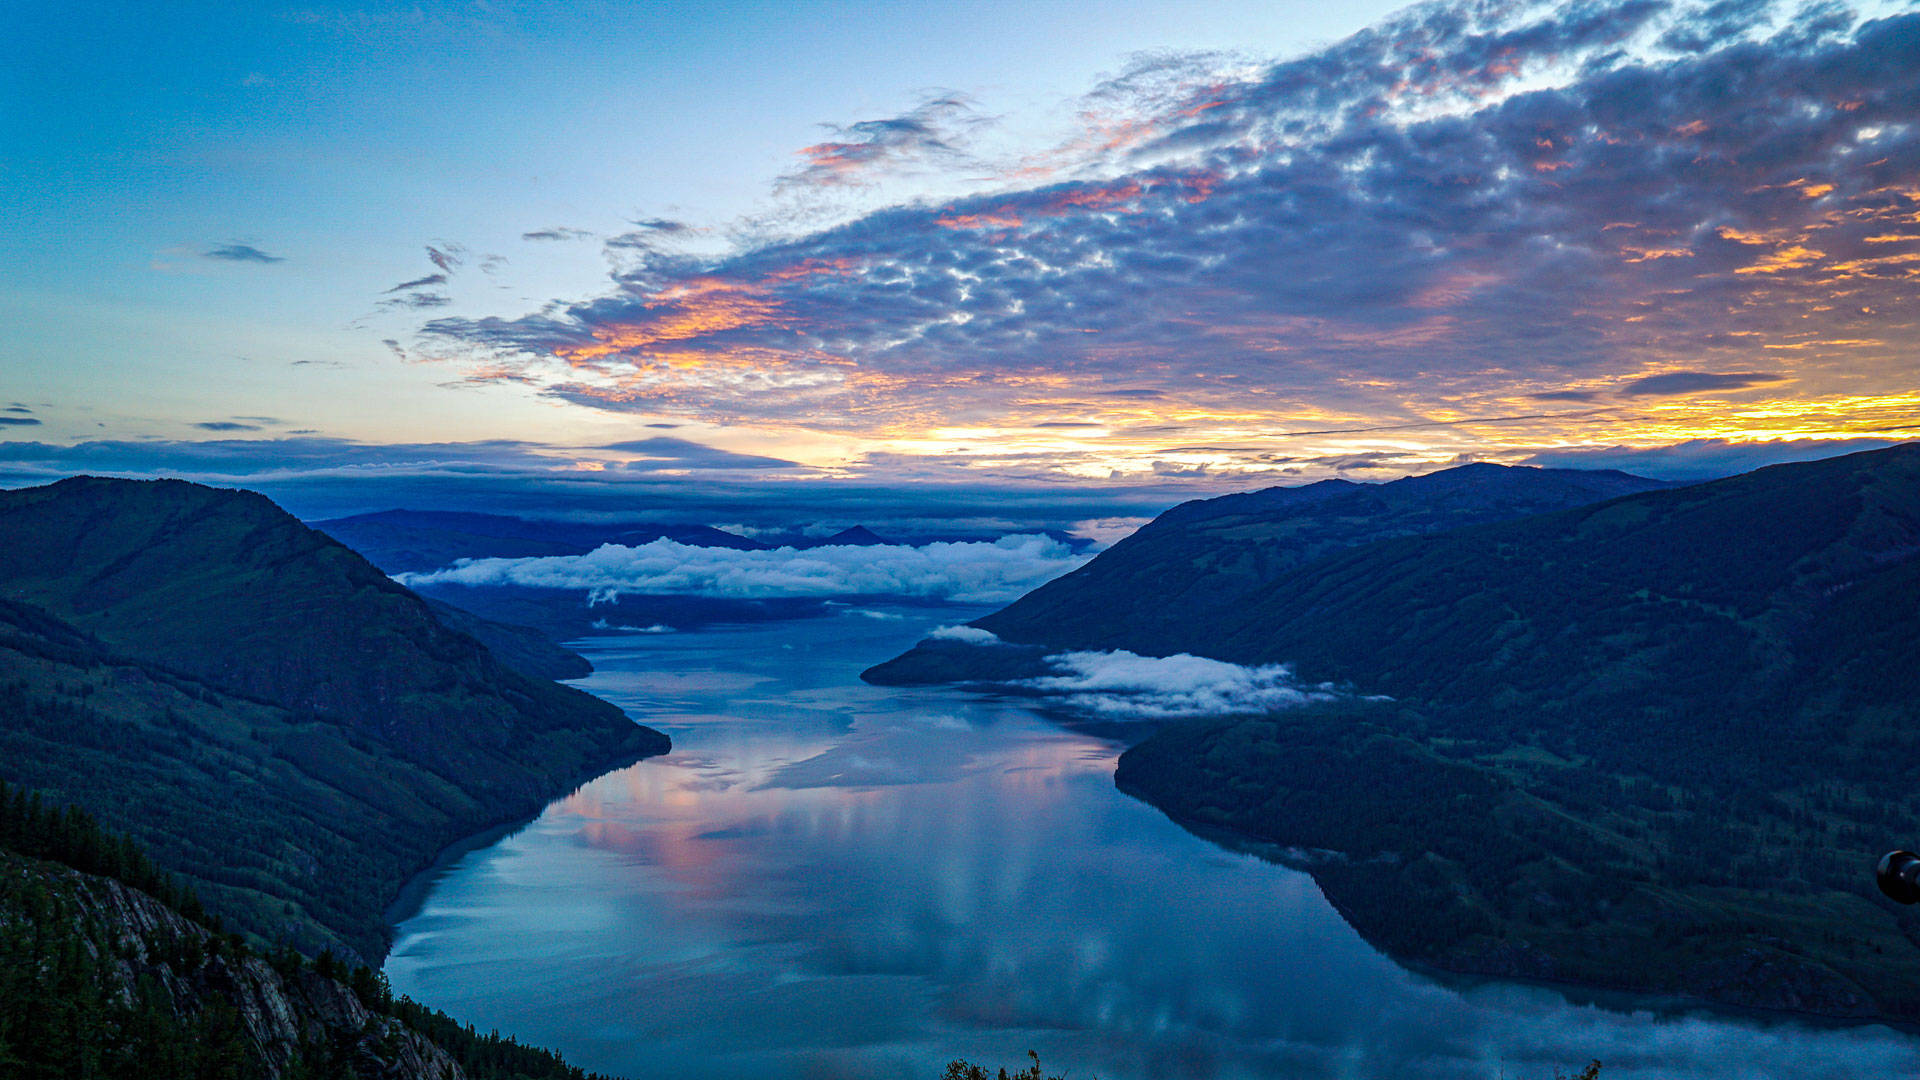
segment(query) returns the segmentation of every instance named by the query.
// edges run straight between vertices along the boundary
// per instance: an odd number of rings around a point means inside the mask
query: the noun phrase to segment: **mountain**
[[[1839,1015],[1920,1018],[1920,918],[1879,898],[1869,875],[1877,855],[1911,840],[1920,809],[1911,771],[1920,749],[1920,445],[1909,444],[1514,520],[1348,547],[1295,567],[1189,627],[1185,647],[1225,661],[1293,663],[1301,679],[1350,686],[1348,699],[1303,710],[1169,726],[1123,754],[1116,782],[1190,824],[1293,849],[1359,931],[1399,957],[1449,970],[1544,978]]]
[[[0,851],[0,915],[12,933],[0,934],[8,975],[0,977],[0,1019],[14,1021],[0,1049],[0,1063],[47,1066],[50,1075],[159,1078],[222,1075],[303,1076],[337,1058],[350,1076],[465,1077],[444,1050],[392,1018],[376,1018],[348,986],[304,969],[282,974],[261,957],[233,955],[221,938],[133,888]]]
[[[529,627],[553,647],[577,656],[554,642],[570,641],[596,634],[640,630],[661,626],[679,630],[692,629],[718,623],[754,623],[821,616],[834,610],[823,598],[783,597],[744,599],[690,595],[624,595],[595,603],[584,590],[545,589],[512,585],[471,586],[443,583],[417,583],[413,587],[432,604],[455,608],[494,627]]]
[[[312,964],[288,949],[264,957],[216,926],[126,838],[103,832],[89,816],[69,808],[57,811],[0,784],[0,1073],[9,1076],[200,1080],[217,1077],[305,1078],[322,1076],[361,1080],[588,1080],[585,1074],[549,1054],[496,1036],[483,1036],[405,998],[394,999],[381,976],[365,966],[349,971],[328,953]]]
[[[547,521],[471,512],[392,510],[310,523],[311,527],[341,542],[390,575],[443,569],[462,559],[583,555],[604,545],[639,546],[664,538],[692,546],[755,550],[767,547],[754,540],[703,525]],[[481,641],[505,663],[527,674],[549,679],[582,677],[592,670],[587,660],[558,644],[612,626],[695,626],[714,621],[751,621],[788,615],[751,602],[693,597],[634,597],[617,604],[589,607],[580,596],[508,587],[427,586],[419,587],[444,623]]]
[[[488,620],[472,612],[427,596],[427,607],[444,626],[478,640],[501,664],[532,678],[560,681],[585,677],[593,671],[592,664],[581,655],[556,643],[554,638],[536,628]]]
[[[1900,667],[1920,644],[1914,613],[1898,603],[1920,547],[1920,443],[1887,450],[1765,469],[1725,480],[1476,529],[1378,544],[1333,555],[1261,590],[1208,629],[1208,654],[1235,661],[1292,661],[1306,678],[1347,680],[1393,696],[1547,713],[1577,726],[1598,715],[1639,713],[1649,702],[1712,699],[1768,711],[1784,699],[1894,705],[1918,684]],[[1842,639],[1871,648],[1835,650]]]
[[[824,538],[813,542],[807,546],[883,546],[894,542],[883,538],[863,525],[855,525]]]
[[[600,770],[667,749],[667,739],[581,691],[521,674],[496,659],[480,642],[441,623],[426,602],[335,541],[301,524],[260,495],[177,482],[82,478],[0,495],[0,684],[0,777],[84,806],[137,838],[196,887],[215,912],[265,941],[283,933],[311,952],[327,946],[376,961],[385,951],[384,907],[405,881],[455,839],[527,815]]]
[[[1090,562],[972,624],[1011,642],[1047,651],[1124,649],[1147,656],[1208,651],[1207,629],[1306,564],[1333,553],[1387,538],[1424,535],[1578,506],[1670,485],[1621,473],[1474,464],[1377,485],[1330,480],[1299,487],[1278,487],[1185,503],[1170,509]],[[1041,652],[1032,649],[991,652],[952,643],[927,641],[903,656],[869,670],[863,677],[879,684],[910,684],[968,681],[1031,674]]]
[[[396,510],[311,522],[312,527],[336,539],[388,573],[422,572],[443,568],[462,558],[512,558],[584,554],[606,544],[637,546],[664,538],[690,545],[748,550],[763,547],[755,541],[706,526],[635,522],[597,523],[528,520],[515,517],[467,512]]]

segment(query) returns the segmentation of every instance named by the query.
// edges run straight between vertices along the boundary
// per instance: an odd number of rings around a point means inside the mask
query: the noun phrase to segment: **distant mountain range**
[[[1635,478],[1472,467],[1359,491],[1323,485],[1178,507],[1082,569],[975,623],[1014,645],[931,642],[868,673],[876,681],[1001,678],[1032,671],[1058,650],[1123,648],[1159,656],[1181,651],[1244,664],[1291,663],[1302,680],[1350,688],[1340,700],[1261,716],[1227,717],[1169,726],[1123,754],[1116,782],[1208,834],[1261,843],[1313,871],[1329,897],[1364,934],[1399,957],[1445,969],[1569,981],[1840,1015],[1920,1018],[1920,919],[1878,898],[1869,876],[1874,857],[1920,833],[1920,521],[1920,446],[1908,445],[1667,490]]]
[[[606,544],[633,547],[664,539],[691,546],[740,550],[805,549],[831,546],[922,545],[938,542],[992,542],[999,534],[902,533],[887,536],[858,524],[825,535],[797,529],[763,532],[751,538],[710,526],[636,521],[604,523],[539,520],[480,513],[395,509],[360,515],[309,522],[310,526],[336,539],[388,573],[399,574],[441,569],[463,559],[582,555]],[[1091,541],[1052,529],[1044,533],[1078,551]]]
[[[760,533],[752,539],[709,526],[637,522],[593,523],[539,520],[466,512],[390,510],[363,515],[311,522],[311,526],[356,551],[383,571],[397,575],[442,569],[464,559],[581,556],[607,544],[634,548],[663,538],[688,546],[760,551],[787,548],[918,546],[940,542],[991,542],[999,536],[916,533],[888,536],[858,524],[822,536],[799,530]],[[415,581],[412,586],[435,605],[444,622],[478,638],[505,661],[546,677],[578,677],[591,669],[585,660],[554,644],[600,633],[659,627],[689,629],[719,623],[751,623],[820,616],[835,609],[824,597],[737,598],[680,594],[626,594],[590,604],[585,592],[502,585],[473,586]],[[1090,545],[1087,539],[1050,530],[1046,534],[1077,551]]]
[[[389,574],[441,569],[463,558],[512,558],[584,554],[606,544],[638,546],[663,538],[690,545],[750,550],[766,547],[758,541],[702,525],[664,525],[634,522],[608,524],[536,520],[480,513],[399,509],[311,522],[312,527],[349,547]]]
[[[385,950],[384,909],[402,883],[447,844],[491,825],[521,818],[600,770],[667,749],[667,739],[588,694],[517,671],[351,550],[291,518],[261,495],[178,482],[77,478],[0,496],[0,712],[0,777],[87,808],[146,844],[164,866],[185,875],[220,916],[267,941],[286,936],[310,952],[326,945],[376,962]],[[522,666],[565,662],[530,642]],[[513,632],[466,622],[488,636]]]

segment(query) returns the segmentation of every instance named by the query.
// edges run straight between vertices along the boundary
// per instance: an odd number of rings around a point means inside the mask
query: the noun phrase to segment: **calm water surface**
[[[437,879],[418,913],[402,922],[386,970],[395,988],[478,1026],[561,1049],[576,1065],[637,1078],[935,1077],[952,1057],[1015,1066],[1030,1048],[1071,1077],[1550,1077],[1599,1057],[1612,1077],[1879,1077],[1920,1073],[1920,1039],[1877,1026],[1822,1030],[1795,1023],[1595,1008],[1546,989],[1499,984],[1458,991],[1404,970],[1365,944],[1333,911],[1307,875],[1207,844],[1111,786],[1118,744],[1061,729],[1017,704],[941,690],[889,690],[860,684],[857,671],[905,648],[937,622],[960,622],[981,612],[850,609],[835,617],[765,626],[597,639],[582,646],[598,670],[579,684],[672,735],[675,753],[600,777],[513,836],[464,856]]]

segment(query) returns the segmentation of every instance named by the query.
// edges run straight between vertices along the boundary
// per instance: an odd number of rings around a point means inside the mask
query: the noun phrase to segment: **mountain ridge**
[[[230,921],[264,939],[284,932],[311,952],[326,947],[375,960],[385,952],[385,902],[447,843],[523,816],[606,768],[665,751],[668,740],[580,690],[520,674],[498,661],[476,639],[444,627],[425,602],[338,543],[300,524],[262,496],[171,481],[76,480],[0,494],[0,546],[15,555],[0,567],[0,695],[10,719],[0,732],[0,776],[90,808],[115,827],[132,832]]]
[[[1002,681],[1045,673],[1038,661],[1045,651],[1121,649],[1152,657],[1201,651],[1186,627],[1229,616],[1270,581],[1329,554],[1394,536],[1419,535],[1555,510],[1673,485],[1614,471],[1591,472],[1478,463],[1376,485],[1333,479],[1297,487],[1275,487],[1181,503],[1103,552],[1089,563],[970,623],[1013,646],[995,655],[947,642],[923,642],[905,654],[871,668],[861,676],[871,682],[904,685],[961,681]]]
[[[664,538],[691,545],[756,550],[766,547],[757,541],[707,526],[632,522],[599,523],[534,520],[480,512],[394,509],[312,522],[308,524],[359,553],[388,574],[439,570],[463,558],[514,558],[585,554],[605,544],[633,546]]]
[[[1880,899],[1870,879],[1874,859],[1908,835],[1920,809],[1906,765],[1920,757],[1920,445],[1910,444],[1430,535],[1387,539],[1334,553],[1270,584],[1226,621],[1195,630],[1207,655],[1242,663],[1292,662],[1302,678],[1351,685],[1347,701],[1260,716],[1211,718],[1165,727],[1122,753],[1115,783],[1182,821],[1283,845],[1345,853],[1311,870],[1329,897],[1362,934],[1396,957],[1445,970],[1585,984],[1837,1016],[1920,1019],[1920,916]]]

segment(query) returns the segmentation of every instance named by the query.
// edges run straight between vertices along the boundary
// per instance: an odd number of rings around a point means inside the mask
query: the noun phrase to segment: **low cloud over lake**
[[[407,585],[509,586],[584,591],[597,603],[627,595],[666,594],[751,599],[783,597],[897,596],[975,604],[1004,603],[1088,561],[1062,542],[1040,535],[1015,535],[990,542],[936,542],[917,547],[901,545],[837,546],[750,551],[690,546],[663,538],[637,547],[605,546],[585,555],[464,561],[445,570],[400,576]]]
[[[1124,650],[1067,652],[1046,657],[1056,674],[1022,681],[1020,685],[1058,695],[1063,705],[1108,719],[1152,720],[1269,712],[1316,702],[1331,701],[1343,695],[1328,684],[1305,684],[1296,680],[1288,664],[1247,666],[1186,654],[1150,658]]]

